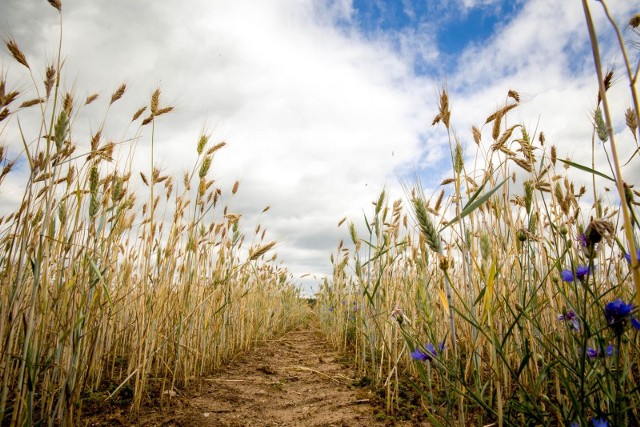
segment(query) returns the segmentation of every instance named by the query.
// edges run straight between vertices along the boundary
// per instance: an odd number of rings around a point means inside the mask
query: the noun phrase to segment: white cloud
[[[353,14],[350,2],[332,2],[326,10],[309,1],[225,2],[169,2],[154,5],[121,1],[81,2],[64,1],[64,50],[66,57],[66,83],[88,93],[99,89],[104,101],[76,120],[95,130],[99,124],[104,104],[118,83],[127,80],[130,90],[111,112],[106,137],[119,138],[133,111],[148,101],[149,94],[158,84],[162,90],[162,102],[176,104],[176,112],[158,119],[156,131],[156,164],[179,181],[183,170],[193,164],[198,133],[203,127],[211,129],[213,141],[226,140],[229,144],[216,155],[211,173],[226,192],[237,178],[241,183],[240,191],[231,203],[231,210],[241,212],[250,232],[259,216],[272,236],[282,241],[277,250],[294,274],[330,272],[329,254],[340,238],[336,221],[347,214],[358,214],[374,198],[386,182],[396,180],[395,174],[402,165],[420,156],[419,136],[425,127],[423,120],[424,98],[411,91],[415,86],[410,65],[382,41],[367,41],[343,25]],[[6,6],[12,22],[37,21],[40,27],[53,29],[36,36],[17,30],[14,34],[34,65],[41,56],[43,43],[51,58],[55,45],[56,12],[46,5],[36,10],[15,0]],[[138,148],[134,169],[148,171],[150,167],[148,131]],[[270,212],[259,214],[266,205],[273,206]],[[35,69],[45,69],[41,62]]]
[[[521,13],[494,35],[485,45],[473,45],[463,53],[458,64],[458,72],[448,80],[454,106],[453,119],[470,147],[474,144],[468,131],[471,124],[482,125],[485,117],[505,103],[507,90],[512,89],[521,92],[523,103],[509,115],[511,123],[521,122],[529,128],[545,132],[547,143],[558,146],[558,156],[591,166],[591,118],[596,101],[597,83],[583,10],[578,2],[528,1]],[[608,92],[619,130],[618,145],[625,161],[636,147],[628,130],[624,128],[624,108],[630,105],[629,91],[621,76],[620,57],[617,61],[618,83]],[[599,33],[601,51],[606,67],[614,62],[616,49],[609,24],[605,20],[598,3],[592,5],[592,11]],[[601,144],[596,144],[595,160],[597,169],[610,174],[608,164]],[[616,3],[612,11],[620,22],[625,23],[632,11],[632,6]],[[627,180],[633,182],[639,179],[637,161],[625,168]],[[590,177],[583,173],[572,174],[578,183],[589,183]]]
[[[484,6],[499,4],[501,0],[462,0],[461,2],[462,6],[466,9],[469,9],[477,7]]]
[[[348,237],[345,227],[337,229],[337,221],[346,215],[357,224],[386,184],[392,200],[403,196],[395,176],[410,174],[413,166],[429,166],[424,174],[436,182],[446,175],[449,159],[443,130],[428,127],[436,111],[438,81],[412,74],[417,59],[436,65],[442,53],[435,50],[435,29],[425,24],[418,30],[364,37],[354,26],[356,12],[350,0],[335,0],[320,4],[311,0],[150,2],[106,1],[63,1],[66,87],[77,86],[79,98],[99,89],[103,99],[76,119],[79,136],[81,127],[97,129],[111,91],[125,80],[131,89],[110,113],[106,137],[119,138],[133,111],[145,103],[154,88],[161,86],[163,103],[176,104],[176,112],[159,119],[156,131],[156,163],[179,180],[183,170],[194,164],[196,139],[203,128],[211,130],[213,141],[227,140],[228,146],[216,154],[211,174],[227,193],[236,179],[241,181],[240,191],[231,203],[231,210],[241,212],[249,235],[258,220],[265,224],[271,235],[280,241],[277,252],[296,277],[308,272],[318,277],[330,273],[329,255],[339,240]],[[533,128],[538,122],[550,141],[578,162],[586,159],[582,144],[591,140],[587,114],[594,104],[595,85],[582,12],[578,3],[537,0],[525,3],[522,12],[481,45],[471,46],[458,60],[457,70],[446,78],[452,100],[454,125],[465,144],[472,144],[468,126],[484,122],[484,118],[502,103],[508,89],[520,90],[525,101],[512,117]],[[1,25],[14,35],[36,70],[44,70],[43,51],[50,60],[56,47],[57,13],[45,3],[4,0]],[[149,170],[149,130],[138,148],[135,170]],[[30,86],[28,78],[17,79],[21,70],[4,54],[3,69],[23,89]],[[625,105],[625,89],[615,87],[616,109]],[[632,6],[615,4],[616,17],[626,17]],[[2,193],[18,194],[15,180],[0,187]],[[594,11],[599,27],[605,26],[596,3]],[[490,3],[464,0],[466,8]],[[621,137],[621,145],[630,146],[629,136]],[[267,204],[273,208],[265,214],[260,213]]]

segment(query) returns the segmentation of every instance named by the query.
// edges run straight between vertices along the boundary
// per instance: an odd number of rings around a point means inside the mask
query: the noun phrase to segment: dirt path
[[[375,417],[376,413],[381,411],[374,404],[375,398],[368,389],[354,386],[354,372],[340,362],[340,354],[332,350],[318,332],[308,328],[291,331],[278,340],[269,341],[238,358],[216,375],[206,378],[199,390],[178,396],[179,403],[162,411],[144,410],[140,418],[141,425],[172,426],[382,426],[386,424]]]

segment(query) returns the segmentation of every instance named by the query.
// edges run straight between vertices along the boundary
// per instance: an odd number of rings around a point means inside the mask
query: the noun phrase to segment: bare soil
[[[345,362],[345,358],[331,348],[318,331],[308,327],[291,331],[279,339],[267,341],[253,350],[238,357],[216,374],[206,378],[192,390],[177,392],[172,403],[163,408],[145,407],[137,419],[132,419],[127,410],[115,408],[108,414],[94,414],[83,421],[84,425],[203,426],[355,426],[414,425],[394,423],[385,416],[380,400],[370,388],[358,386],[363,383]]]

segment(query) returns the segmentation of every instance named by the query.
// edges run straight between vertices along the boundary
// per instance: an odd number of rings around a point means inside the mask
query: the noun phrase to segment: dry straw
[[[178,185],[173,177],[162,174],[151,158],[151,167],[145,172],[132,169],[133,150],[122,155],[127,142],[151,138],[152,147],[159,135],[145,135],[142,126],[172,111],[172,106],[160,106],[160,89],[153,92],[149,105],[136,110],[131,122],[136,122],[146,110],[152,113],[131,134],[114,141],[104,130],[112,107],[128,90],[124,82],[112,93],[100,127],[91,135],[79,135],[73,123],[81,109],[99,99],[95,93],[78,104],[72,92],[63,93],[56,84],[62,72],[61,65],[43,66],[44,79],[28,91],[11,91],[3,76],[0,82],[0,119],[5,120],[1,132],[13,131],[23,139],[28,176],[23,199],[17,209],[0,219],[0,339],[3,344],[0,354],[0,422],[4,425],[77,425],[88,402],[109,402],[135,412],[147,402],[163,405],[181,388],[264,339],[276,336],[300,324],[307,314],[306,304],[290,281],[290,274],[268,257],[277,243],[267,240],[266,228],[256,229],[252,247],[246,248],[241,214],[228,212],[226,204],[240,190],[238,181],[229,189],[218,188],[208,176],[216,152],[225,145],[224,141],[209,147],[209,135],[199,136],[194,152],[195,164]],[[1,184],[19,159],[8,158],[10,151],[0,146]],[[15,40],[5,42],[10,57],[31,71],[30,66]],[[28,119],[18,120],[27,107],[41,105],[40,125],[32,126]],[[139,172],[144,187],[130,177]],[[60,13],[61,1],[48,1]],[[22,107],[9,111],[9,107],[19,102]]]
[[[382,193],[365,219],[368,234],[357,233],[357,223],[348,222],[351,245],[340,244],[332,256],[333,276],[323,283],[317,306],[323,329],[334,343],[353,354],[364,377],[372,379],[383,390],[388,410],[402,416],[411,390],[417,390],[419,404],[432,425],[525,425],[531,422],[543,425],[588,424],[591,418],[609,419],[611,425],[632,425],[639,419],[640,395],[637,388],[638,335],[625,319],[628,330],[617,341],[602,311],[616,296],[629,303],[637,293],[634,242],[639,227],[628,222],[622,208],[628,208],[635,218],[640,192],[622,180],[614,164],[613,171],[601,164],[599,170],[564,159],[555,145],[547,144],[543,132],[533,133],[523,125],[505,125],[510,112],[519,106],[520,94],[510,89],[505,103],[485,120],[493,140],[489,146],[483,142],[481,127],[470,128],[476,160],[474,169],[454,133],[447,91],[440,93],[434,124],[442,123],[449,133],[453,176],[442,181],[432,210],[420,184],[405,190],[409,204],[396,200],[391,207]],[[580,174],[588,174],[623,185],[622,206],[606,206],[600,187],[594,184],[592,200],[586,186],[571,181]],[[594,115],[594,138],[600,133],[609,146],[615,143],[607,112],[606,81],[601,79],[601,112]],[[636,109],[623,111],[628,128],[637,136]]]

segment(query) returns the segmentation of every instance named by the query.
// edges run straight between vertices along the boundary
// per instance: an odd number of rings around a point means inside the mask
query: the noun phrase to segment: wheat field
[[[65,54],[59,49],[44,70],[32,69],[16,38],[5,38],[6,53],[33,87],[13,87],[7,75],[0,75],[0,137],[19,139],[23,150],[17,154],[0,145],[0,184],[19,168],[28,176],[19,206],[0,218],[0,424],[5,425],[75,425],[88,402],[119,401],[135,414],[149,400],[169,405],[173,389],[186,389],[239,354],[310,321],[315,323],[337,349],[352,356],[357,371],[381,392],[388,414],[421,413],[431,425],[640,425],[640,311],[640,259],[638,210],[640,191],[624,178],[629,169],[621,159],[637,158],[639,113],[636,83],[639,70],[622,38],[619,47],[626,66],[622,71],[603,69],[588,5],[583,3],[595,61],[591,150],[605,146],[610,167],[574,163],[547,141],[543,132],[512,120],[522,103],[517,89],[508,91],[496,110],[494,100],[472,128],[458,133],[452,120],[449,93],[443,85],[437,100],[438,111],[431,125],[443,127],[449,138],[451,175],[435,189],[425,190],[417,177],[404,185],[404,197],[393,199],[383,190],[364,219],[343,219],[339,225],[346,238],[331,255],[333,274],[321,280],[312,309],[276,256],[278,245],[259,224],[249,236],[240,231],[243,215],[230,205],[241,184],[221,189],[209,173],[225,143],[205,131],[191,143],[194,164],[183,176],[168,176],[157,166],[153,148],[163,139],[155,124],[171,118],[174,107],[165,102],[158,87],[140,109],[129,112],[131,119],[119,140],[102,134],[129,87],[124,82],[106,98],[94,93],[84,97],[61,88]],[[616,79],[630,84],[629,108],[610,112],[607,92]],[[80,112],[95,102],[105,107],[100,127],[87,135],[76,121]],[[612,118],[622,116],[635,144],[633,153],[619,153]],[[134,166],[135,150],[142,139],[152,147],[144,171]],[[475,145],[463,146],[459,135],[466,132]],[[55,12],[62,14],[61,0],[48,0]],[[636,13],[627,25],[637,31],[640,19]]]

